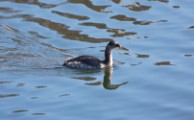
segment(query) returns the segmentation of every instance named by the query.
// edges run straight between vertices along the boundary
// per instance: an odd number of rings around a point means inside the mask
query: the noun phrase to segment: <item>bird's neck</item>
[[[104,64],[109,65],[107,66],[112,66],[113,62],[112,55],[112,50],[110,48],[106,47],[105,53],[105,57]]]

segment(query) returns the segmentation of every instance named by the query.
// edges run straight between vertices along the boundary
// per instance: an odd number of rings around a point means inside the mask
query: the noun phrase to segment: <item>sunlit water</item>
[[[193,53],[194,55],[194,1],[188,0],[114,0],[107,1],[99,0],[39,0],[0,0],[0,105],[0,120],[32,120],[36,119],[47,120],[98,120],[102,119],[107,120],[190,120],[194,119],[194,75],[193,69],[194,61]],[[62,67],[64,59],[74,56],[83,54],[94,55],[101,58],[104,57],[103,51],[108,41],[114,39],[131,51],[114,51],[114,67],[110,69],[90,71],[84,70],[78,70]]]

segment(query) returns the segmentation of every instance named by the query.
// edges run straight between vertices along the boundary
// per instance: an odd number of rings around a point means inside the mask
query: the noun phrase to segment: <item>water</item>
[[[51,119],[66,120],[97,120],[101,119],[108,120],[140,120],[144,119],[149,120],[190,120],[194,119],[194,94],[194,77],[193,68],[194,60],[193,56],[194,52],[194,43],[193,39],[194,31],[193,12],[194,2],[190,0],[179,1],[177,0],[119,0],[106,1],[98,0],[67,0],[50,1],[46,0],[1,0],[0,3],[0,101],[0,119],[5,120],[32,120],[36,119],[47,120]],[[77,70],[66,68],[61,66],[66,58],[73,56],[85,54],[94,55],[103,59],[103,50],[107,43],[111,38],[119,42],[119,43],[131,51],[114,51],[114,68],[94,71]]]

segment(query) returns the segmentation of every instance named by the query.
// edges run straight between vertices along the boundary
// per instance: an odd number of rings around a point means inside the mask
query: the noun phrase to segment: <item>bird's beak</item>
[[[124,47],[119,44],[116,44],[116,47],[121,50],[130,51],[128,49]]]
[[[117,49],[120,49],[121,45],[120,44],[116,44]]]
[[[119,49],[121,50],[130,51],[128,49],[122,46],[120,46]]]

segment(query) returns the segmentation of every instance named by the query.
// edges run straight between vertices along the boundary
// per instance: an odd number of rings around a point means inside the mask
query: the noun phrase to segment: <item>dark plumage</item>
[[[98,69],[103,68],[107,66],[112,66],[113,62],[112,57],[112,50],[117,48],[121,48],[121,45],[115,41],[111,40],[107,45],[106,47],[105,54],[105,58],[106,59],[102,60],[96,57],[92,56],[84,55],[69,59],[65,60],[64,64],[62,65],[65,66],[77,69]]]
[[[65,61],[63,65],[66,66],[67,66],[71,63],[74,63],[76,66],[76,62],[78,64],[82,63],[80,64],[84,64],[90,66],[100,67],[100,65],[102,61],[102,60],[94,56],[82,55],[83,56],[79,56],[75,58],[70,59]],[[73,68],[77,68],[75,67],[77,66],[73,67]],[[70,65],[69,67],[71,67]]]

